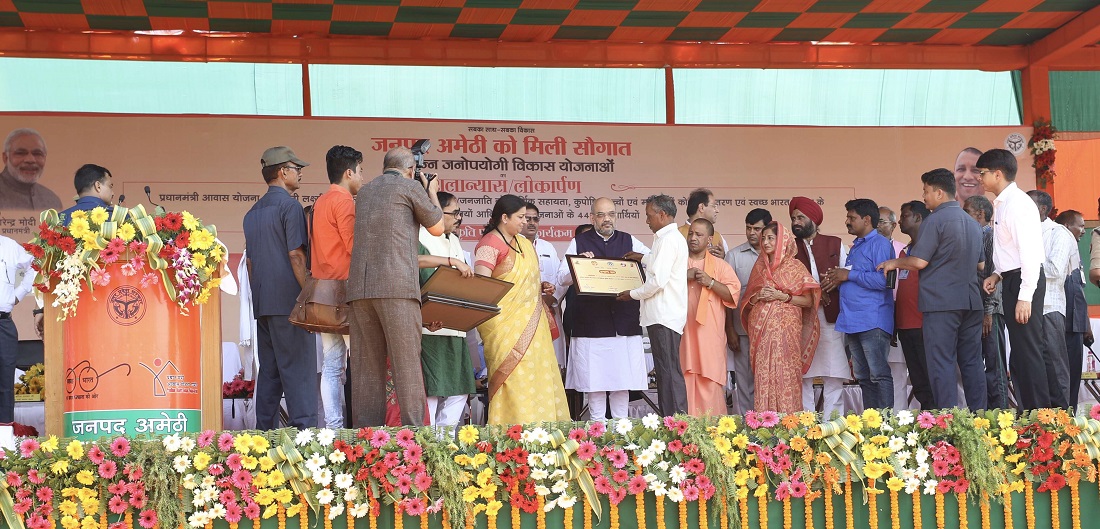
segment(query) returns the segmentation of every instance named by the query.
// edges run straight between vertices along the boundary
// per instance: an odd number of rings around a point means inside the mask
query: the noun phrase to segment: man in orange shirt
[[[311,226],[312,276],[318,279],[348,280],[354,236],[355,212],[355,197],[363,183],[361,166],[363,159],[362,153],[350,147],[338,145],[331,148],[326,155],[327,172],[331,187],[317,199],[314,206]],[[322,333],[323,361],[321,384],[321,394],[325,417],[325,426],[332,429],[345,427],[344,400],[344,389],[348,350],[350,349],[349,335]]]

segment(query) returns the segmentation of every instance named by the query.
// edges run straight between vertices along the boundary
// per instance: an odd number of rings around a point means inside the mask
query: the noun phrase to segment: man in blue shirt
[[[112,175],[106,168],[93,164],[85,164],[76,171],[74,178],[74,186],[78,194],[78,198],[75,205],[62,211],[60,217],[64,225],[68,225],[70,214],[76,211],[90,211],[98,207],[103,207],[109,214],[112,209],[111,203],[114,197]]]
[[[845,223],[849,234],[856,236],[844,266],[829,270],[821,283],[824,291],[840,288],[840,309],[835,330],[845,333],[845,348],[852,361],[854,373],[862,390],[864,408],[893,408],[893,382],[888,359],[890,344],[894,329],[894,299],[883,274],[875,269],[881,264],[895,257],[892,243],[876,230],[879,219],[879,206],[871,199],[857,199],[846,202],[847,217]]]

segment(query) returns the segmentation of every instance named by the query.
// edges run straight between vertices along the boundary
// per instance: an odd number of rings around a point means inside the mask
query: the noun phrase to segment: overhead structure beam
[[[958,46],[914,44],[824,44],[798,43],[771,44],[679,43],[623,43],[600,41],[507,42],[471,40],[407,40],[322,36],[286,36],[266,34],[213,34],[186,32],[179,35],[150,35],[127,32],[68,32],[14,29],[0,31],[0,56],[132,60],[266,62],[275,63],[424,65],[429,66],[625,67],[664,68],[858,68],[891,69],[970,69],[1004,71],[1021,69],[1028,65],[1028,49],[1023,46]]]
[[[1029,64],[1049,67],[1060,59],[1086,46],[1091,46],[1100,42],[1100,4],[1074,18],[1048,35],[1034,42],[1028,46]],[[1095,69],[1100,66],[1094,63],[1091,69]]]

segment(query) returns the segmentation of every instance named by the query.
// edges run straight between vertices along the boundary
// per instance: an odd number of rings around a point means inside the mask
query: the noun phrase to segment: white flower
[[[553,493],[559,494],[563,493],[568,487],[567,481],[559,480],[554,483],[551,489]]]
[[[528,466],[537,466],[542,462],[541,454],[533,452],[528,454]],[[524,432],[525,435],[529,432]]]
[[[353,501],[357,499],[359,495],[359,489],[354,487],[348,489],[344,494],[343,498],[345,502]]]
[[[557,462],[556,454],[552,453],[547,453],[542,455],[542,464],[545,466],[555,466]]]
[[[330,446],[335,438],[335,432],[330,429],[326,428],[320,430],[317,434],[317,440],[320,445],[325,447]]]
[[[880,427],[883,432],[887,432],[888,433],[894,431],[894,429],[889,423],[885,422],[883,422]]]
[[[211,519],[218,519],[223,518],[226,514],[226,510],[223,504],[219,503],[215,503],[212,508],[208,511],[208,515],[209,515]]]
[[[633,427],[633,423],[628,419],[623,418],[618,420],[615,425],[615,430],[618,434],[623,435],[628,435],[632,431]]]
[[[676,503],[682,502],[684,498],[682,490],[679,488],[674,486],[669,488],[667,494],[668,499]]]
[[[192,504],[196,507],[200,507],[204,505],[205,503],[201,495],[194,495],[192,498]]]
[[[652,483],[658,479],[656,475],[652,473],[648,473],[642,476],[645,480],[647,484],[648,484]]]
[[[541,445],[548,444],[552,439],[548,432],[544,429],[540,427],[534,429],[531,433],[531,439],[537,444]]]
[[[174,434],[163,438],[162,443],[164,447],[166,452],[170,453],[174,453],[180,449],[180,437]]]
[[[557,505],[557,499],[551,499],[553,500],[546,501],[543,508],[544,512],[551,512]]]
[[[646,450],[642,452],[637,456],[638,465],[639,463],[642,467],[650,465],[657,458],[650,450]]]
[[[550,493],[550,489],[543,485],[536,485],[535,488],[536,494],[540,496],[548,496]]]
[[[904,438],[897,437],[891,437],[888,443],[888,447],[889,447],[891,451],[896,453],[900,451],[904,448],[905,444]]]
[[[300,430],[297,434],[295,438],[295,444],[298,446],[304,446],[310,443],[313,438],[313,434],[312,430],[305,429],[307,430]]]
[[[567,473],[564,469],[559,468],[550,474],[551,479],[552,478],[560,478],[564,477]]]
[[[327,487],[332,481],[333,477],[332,471],[328,469],[321,469],[320,471],[314,472],[312,478],[315,483],[323,487]]]
[[[649,490],[659,497],[667,495],[667,487],[665,483],[661,481],[654,481],[649,484]]]
[[[916,478],[916,472],[914,469],[904,468],[901,473],[901,479],[908,481]]]
[[[197,485],[194,474],[188,474],[184,476],[182,482],[181,480],[181,485],[185,488],[189,490],[193,490]]]
[[[335,496],[333,492],[329,488],[324,488],[317,493],[317,497],[318,503],[322,504],[322,505],[331,503]]]
[[[345,490],[350,489],[354,482],[352,475],[347,473],[342,473],[335,476],[334,482],[337,487]]]
[[[330,520],[334,519],[343,513],[344,509],[344,504],[339,502],[330,506],[329,515]]]
[[[919,439],[919,434],[916,432],[911,432],[906,435],[906,444],[912,447],[917,446]]]
[[[194,449],[196,445],[195,440],[189,437],[183,437],[180,441],[180,448],[183,452],[188,453]]]
[[[643,426],[651,430],[655,430],[659,429],[661,422],[660,417],[653,413],[651,413],[642,418],[642,422]]]
[[[662,441],[658,439],[654,439],[651,443],[649,449],[653,451],[654,453],[658,455],[662,453],[666,450],[666,444]]]
[[[659,470],[663,471],[667,471],[670,463],[667,461],[659,461],[656,466]]]
[[[548,478],[549,474],[545,469],[539,468],[535,468],[530,471],[530,476],[532,480],[539,481],[544,480]]]
[[[355,518],[360,518],[366,516],[369,512],[369,504],[365,503],[355,503],[348,511],[348,516]]]
[[[905,489],[906,494],[912,494],[920,490],[920,480],[915,478],[906,480]]]
[[[305,465],[311,472],[315,472],[320,469],[324,467],[326,463],[325,457],[318,453],[314,453],[306,462]]]
[[[896,413],[896,417],[898,421],[899,426],[904,426],[914,423],[915,418],[911,411],[907,410],[901,410]]]
[[[640,447],[634,443],[633,442],[623,446],[624,450],[629,451],[637,451]]]
[[[206,521],[204,512],[199,511],[192,514],[188,519],[188,524],[192,527],[200,528],[205,526]]]
[[[331,453],[328,458],[330,462],[336,464],[344,462],[346,459],[345,453],[339,450],[336,450]]]
[[[191,463],[190,459],[184,455],[180,455],[175,458],[173,463],[173,467],[178,473],[182,473],[186,471],[190,467]]]
[[[557,500],[558,505],[564,509],[567,509],[575,505],[576,501],[576,497],[571,496],[567,494],[563,493]]]
[[[934,480],[929,480],[924,483],[924,494],[928,495],[932,495],[936,494],[938,482]]]
[[[928,463],[920,463],[917,468],[916,473],[917,477],[922,478],[926,477],[930,470]]]
[[[216,480],[213,476],[207,475],[202,479],[201,484],[202,488],[211,488],[215,487]]]
[[[911,452],[907,450],[900,450],[895,455],[899,463],[903,465],[907,463],[912,456]]]
[[[204,501],[208,503],[213,501],[218,498],[218,490],[213,487],[208,487],[210,488],[205,488],[201,491],[200,495]]]
[[[929,454],[924,448],[918,448],[916,451],[916,461],[919,463],[923,463],[928,460]]]
[[[675,465],[669,472],[669,477],[672,482],[676,484],[680,483],[688,477],[687,472],[679,465]]]

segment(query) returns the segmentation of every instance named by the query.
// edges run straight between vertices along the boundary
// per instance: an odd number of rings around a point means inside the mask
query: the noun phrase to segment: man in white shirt
[[[621,301],[605,296],[578,294],[570,299],[567,309],[570,313],[571,329],[570,355],[564,387],[587,394],[591,420],[606,420],[608,408],[612,419],[625,418],[629,415],[629,390],[648,390],[648,377],[639,318],[640,303],[634,300]],[[600,197],[592,204],[589,219],[595,229],[576,235],[567,248],[566,255],[580,255],[590,258],[621,258],[648,254],[651,250],[630,234],[615,229],[616,205],[608,198]],[[573,278],[568,263],[563,261],[558,269],[557,284],[564,286],[573,285]]]
[[[0,236],[0,266],[3,270],[4,280],[0,285],[0,423],[14,423],[14,384],[18,347],[18,331],[11,317],[11,312],[16,304],[32,290],[35,274],[31,269],[33,258],[20,244],[5,236]]]
[[[687,268],[688,251],[686,239],[679,234],[675,223],[676,205],[672,197],[663,194],[650,196],[646,201],[646,222],[655,235],[651,253],[642,259],[647,281],[640,287],[619,293],[617,299],[623,301],[634,299],[641,301],[640,324],[646,328],[650,339],[659,398],[659,412],[666,416],[687,412],[687,394],[679,358],[680,340],[687,320]]]
[[[688,198],[686,209],[688,220],[678,227],[680,232],[687,240],[691,224],[698,219],[708,220],[712,225],[716,225],[719,209],[712,192],[705,188],[700,188],[691,192]],[[723,235],[716,230],[708,246],[708,251],[716,257],[723,258],[729,247]]]
[[[906,361],[895,333],[889,353],[888,358],[894,389],[894,401],[896,410],[909,409],[908,394],[908,373]],[[890,241],[894,250],[894,257],[899,257],[907,245],[899,240],[894,240],[892,237],[898,225],[898,220],[895,212],[890,207],[882,206],[878,209],[880,214],[876,230]],[[894,300],[898,297],[896,288],[893,293]]]
[[[994,273],[984,281],[983,289],[991,295],[999,282],[1003,282],[1002,300],[1011,348],[1011,355],[1009,364],[1014,386],[1020,397],[1020,407],[1025,410],[1051,407],[1053,403],[1048,385],[1046,352],[1043,346],[1043,318],[1033,317],[1033,311],[1041,311],[1045,301],[1045,280],[1042,268],[1045,254],[1038,210],[1033,201],[1016,185],[1017,161],[1012,153],[1003,149],[993,149],[981,155],[977,163],[985,190],[996,195],[994,202]]]
[[[1063,408],[1069,407],[1070,385],[1070,377],[1065,338],[1065,320],[1066,302],[1065,281],[1073,269],[1073,258],[1078,252],[1076,240],[1068,229],[1049,218],[1049,214],[1053,209],[1053,200],[1049,194],[1040,190],[1032,190],[1027,192],[1038,208],[1041,223],[1045,260],[1042,265],[1045,278],[1045,294],[1043,310],[1044,346],[1044,359],[1047,363],[1048,386],[1053,406]]]
[[[750,358],[750,347],[748,335],[741,322],[739,308],[730,309],[726,321],[727,345],[727,369],[733,373],[735,397],[733,412],[742,415],[754,409],[754,374]],[[760,251],[760,238],[763,228],[772,222],[771,212],[762,208],[754,208],[745,217],[746,242],[730,250],[725,257],[726,262],[731,265],[741,284],[741,289],[737,299],[743,299],[752,269],[758,259]]]
[[[555,293],[551,295],[543,295],[543,300],[555,318],[557,329],[561,330],[561,312],[559,308],[559,302],[564,293],[564,289],[557,280],[560,263],[557,252],[553,244],[539,237],[540,213],[538,207],[532,202],[526,202],[526,222],[520,233],[531,241],[538,257],[541,280],[555,285]],[[565,351],[565,339],[564,334],[559,332],[558,337],[553,340],[556,358],[560,367],[564,368],[566,364]]]

